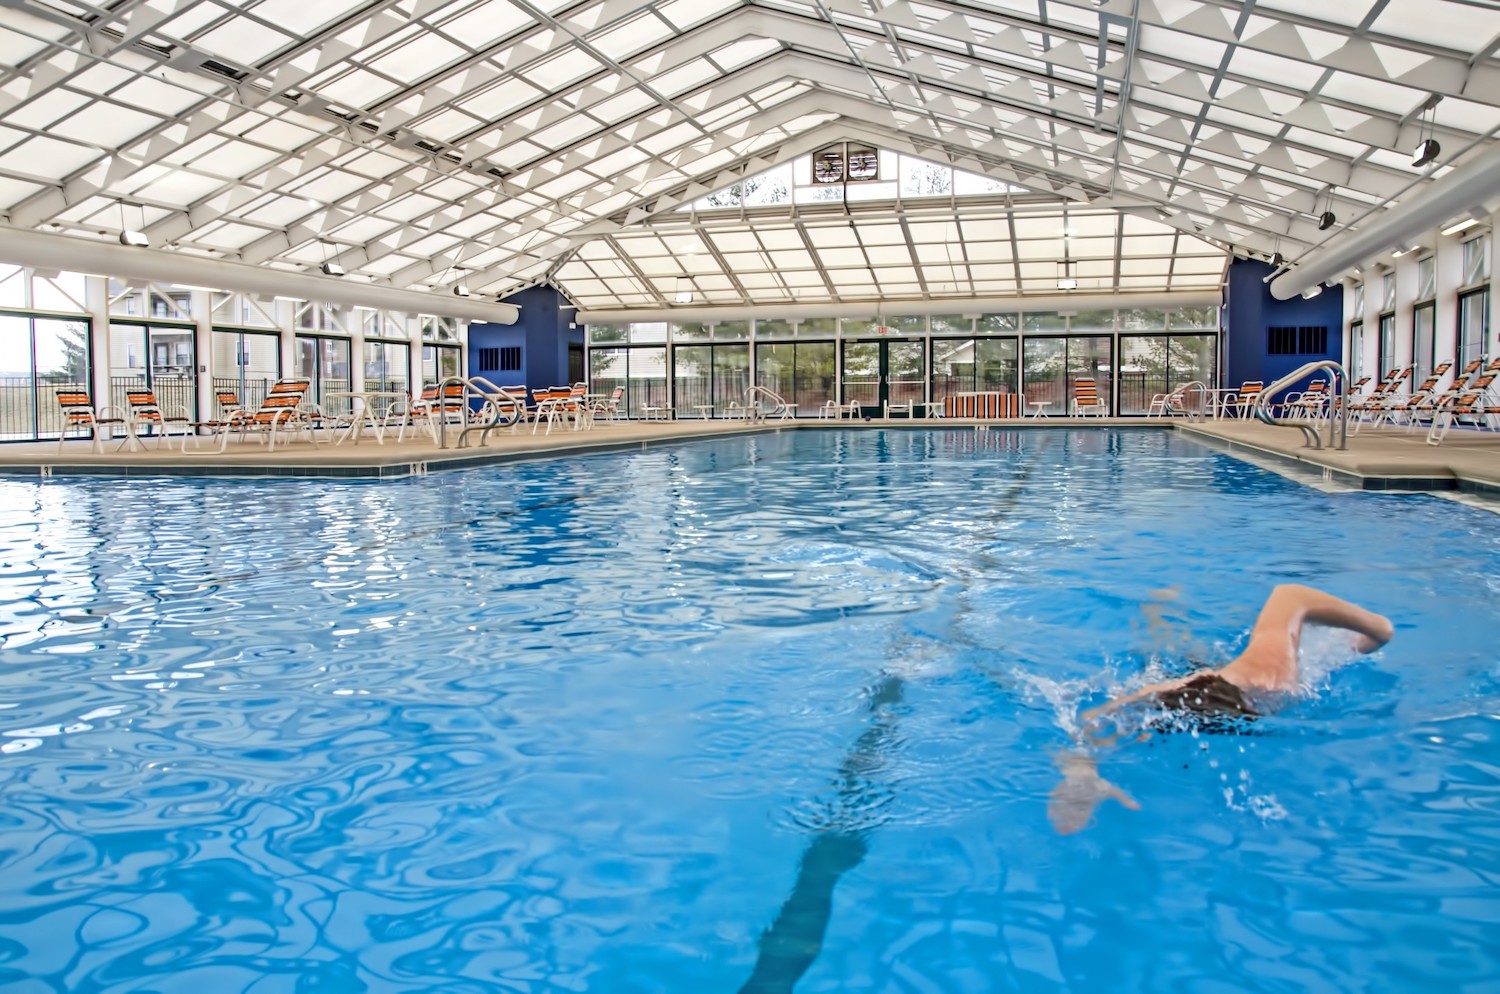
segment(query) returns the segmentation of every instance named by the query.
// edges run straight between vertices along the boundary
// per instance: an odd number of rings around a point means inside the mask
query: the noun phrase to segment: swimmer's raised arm
[[[1355,632],[1354,648],[1361,653],[1372,652],[1387,643],[1393,635],[1393,626],[1389,619],[1322,591],[1302,585],[1284,584],[1274,588],[1257,619],[1244,652],[1219,672],[1223,677],[1247,689],[1289,690],[1296,687],[1298,676],[1298,652],[1303,625],[1310,621]]]

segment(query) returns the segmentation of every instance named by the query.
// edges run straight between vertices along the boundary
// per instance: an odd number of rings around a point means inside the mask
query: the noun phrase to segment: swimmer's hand
[[[1072,834],[1086,827],[1089,823],[1097,806],[1106,800],[1112,799],[1132,810],[1140,810],[1140,804],[1118,787],[1100,776],[1094,758],[1082,755],[1064,753],[1057,756],[1057,764],[1064,778],[1051,792],[1048,808],[1049,819],[1060,834]]]

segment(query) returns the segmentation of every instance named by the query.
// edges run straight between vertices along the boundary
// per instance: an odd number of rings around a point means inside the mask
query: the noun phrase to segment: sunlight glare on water
[[[1420,495],[1322,494],[1159,430],[936,431],[798,430],[381,482],[137,479],[0,483],[0,989],[7,991],[519,991],[1480,991],[1500,986],[1500,664],[1500,541],[1489,513]],[[1080,710],[1145,682],[1232,657],[1272,586],[1311,583],[1392,617],[1398,635],[1382,653],[1357,658],[1339,632],[1309,632],[1301,691],[1241,734],[1159,734],[1105,756],[1101,769],[1142,806],[1104,805],[1088,830],[1060,837],[1047,821],[1047,800]]]

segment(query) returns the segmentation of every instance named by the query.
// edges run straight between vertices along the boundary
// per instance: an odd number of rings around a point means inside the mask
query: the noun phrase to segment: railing
[[[479,446],[485,446],[489,432],[497,427],[517,424],[525,409],[525,397],[512,394],[482,377],[450,376],[438,385],[436,399],[440,448],[447,449],[448,402],[453,399],[448,397],[449,386],[461,386],[463,391],[459,410],[466,424],[458,436],[458,448],[468,447],[467,436],[472,432],[480,432]],[[467,425],[471,399],[483,400],[494,413],[488,423]]]
[[[791,412],[785,399],[775,392],[764,386],[756,385],[746,389],[744,404],[747,412],[753,420],[761,420],[773,417],[783,418],[789,416]],[[762,398],[772,406],[769,410],[763,410],[761,404]]]
[[[1317,428],[1312,422],[1276,418],[1271,412],[1271,398],[1314,372],[1325,370],[1331,374],[1327,402],[1329,406],[1328,427],[1328,444],[1332,445],[1337,437],[1337,449],[1347,449],[1347,431],[1349,412],[1347,393],[1348,374],[1342,365],[1332,360],[1319,360],[1304,365],[1266,386],[1257,396],[1252,409],[1253,416],[1267,424],[1300,428],[1304,432],[1307,447],[1321,449],[1324,443],[1319,437]]]

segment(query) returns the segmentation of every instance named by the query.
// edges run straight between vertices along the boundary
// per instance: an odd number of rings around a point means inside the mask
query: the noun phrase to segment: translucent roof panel
[[[849,299],[869,292],[923,298],[1014,291],[1047,282],[1018,268],[1078,261],[1096,285],[1124,291],[1212,283],[1229,251],[1282,252],[1292,260],[1349,234],[1345,223],[1319,231],[1315,207],[1365,225],[1494,142],[1500,123],[1500,9],[1470,0],[1260,0],[1247,15],[1221,0],[1153,0],[1100,6],[1087,0],[832,2],[805,0],[543,0],[177,0],[147,5],[47,3],[47,18],[7,7],[0,34],[0,210],[9,225],[98,239],[126,209],[158,248],[296,270],[331,254],[356,278],[445,293],[460,256],[474,264],[463,280],[473,291],[499,295],[541,278],[555,282],[589,306],[662,306],[671,264],[703,277],[714,301]],[[858,177],[818,178],[818,154],[833,145],[876,150]],[[1437,169],[1413,170],[1407,151],[1429,130],[1445,150]],[[728,267],[715,252],[747,253]],[[752,247],[716,249],[720,237]]]

